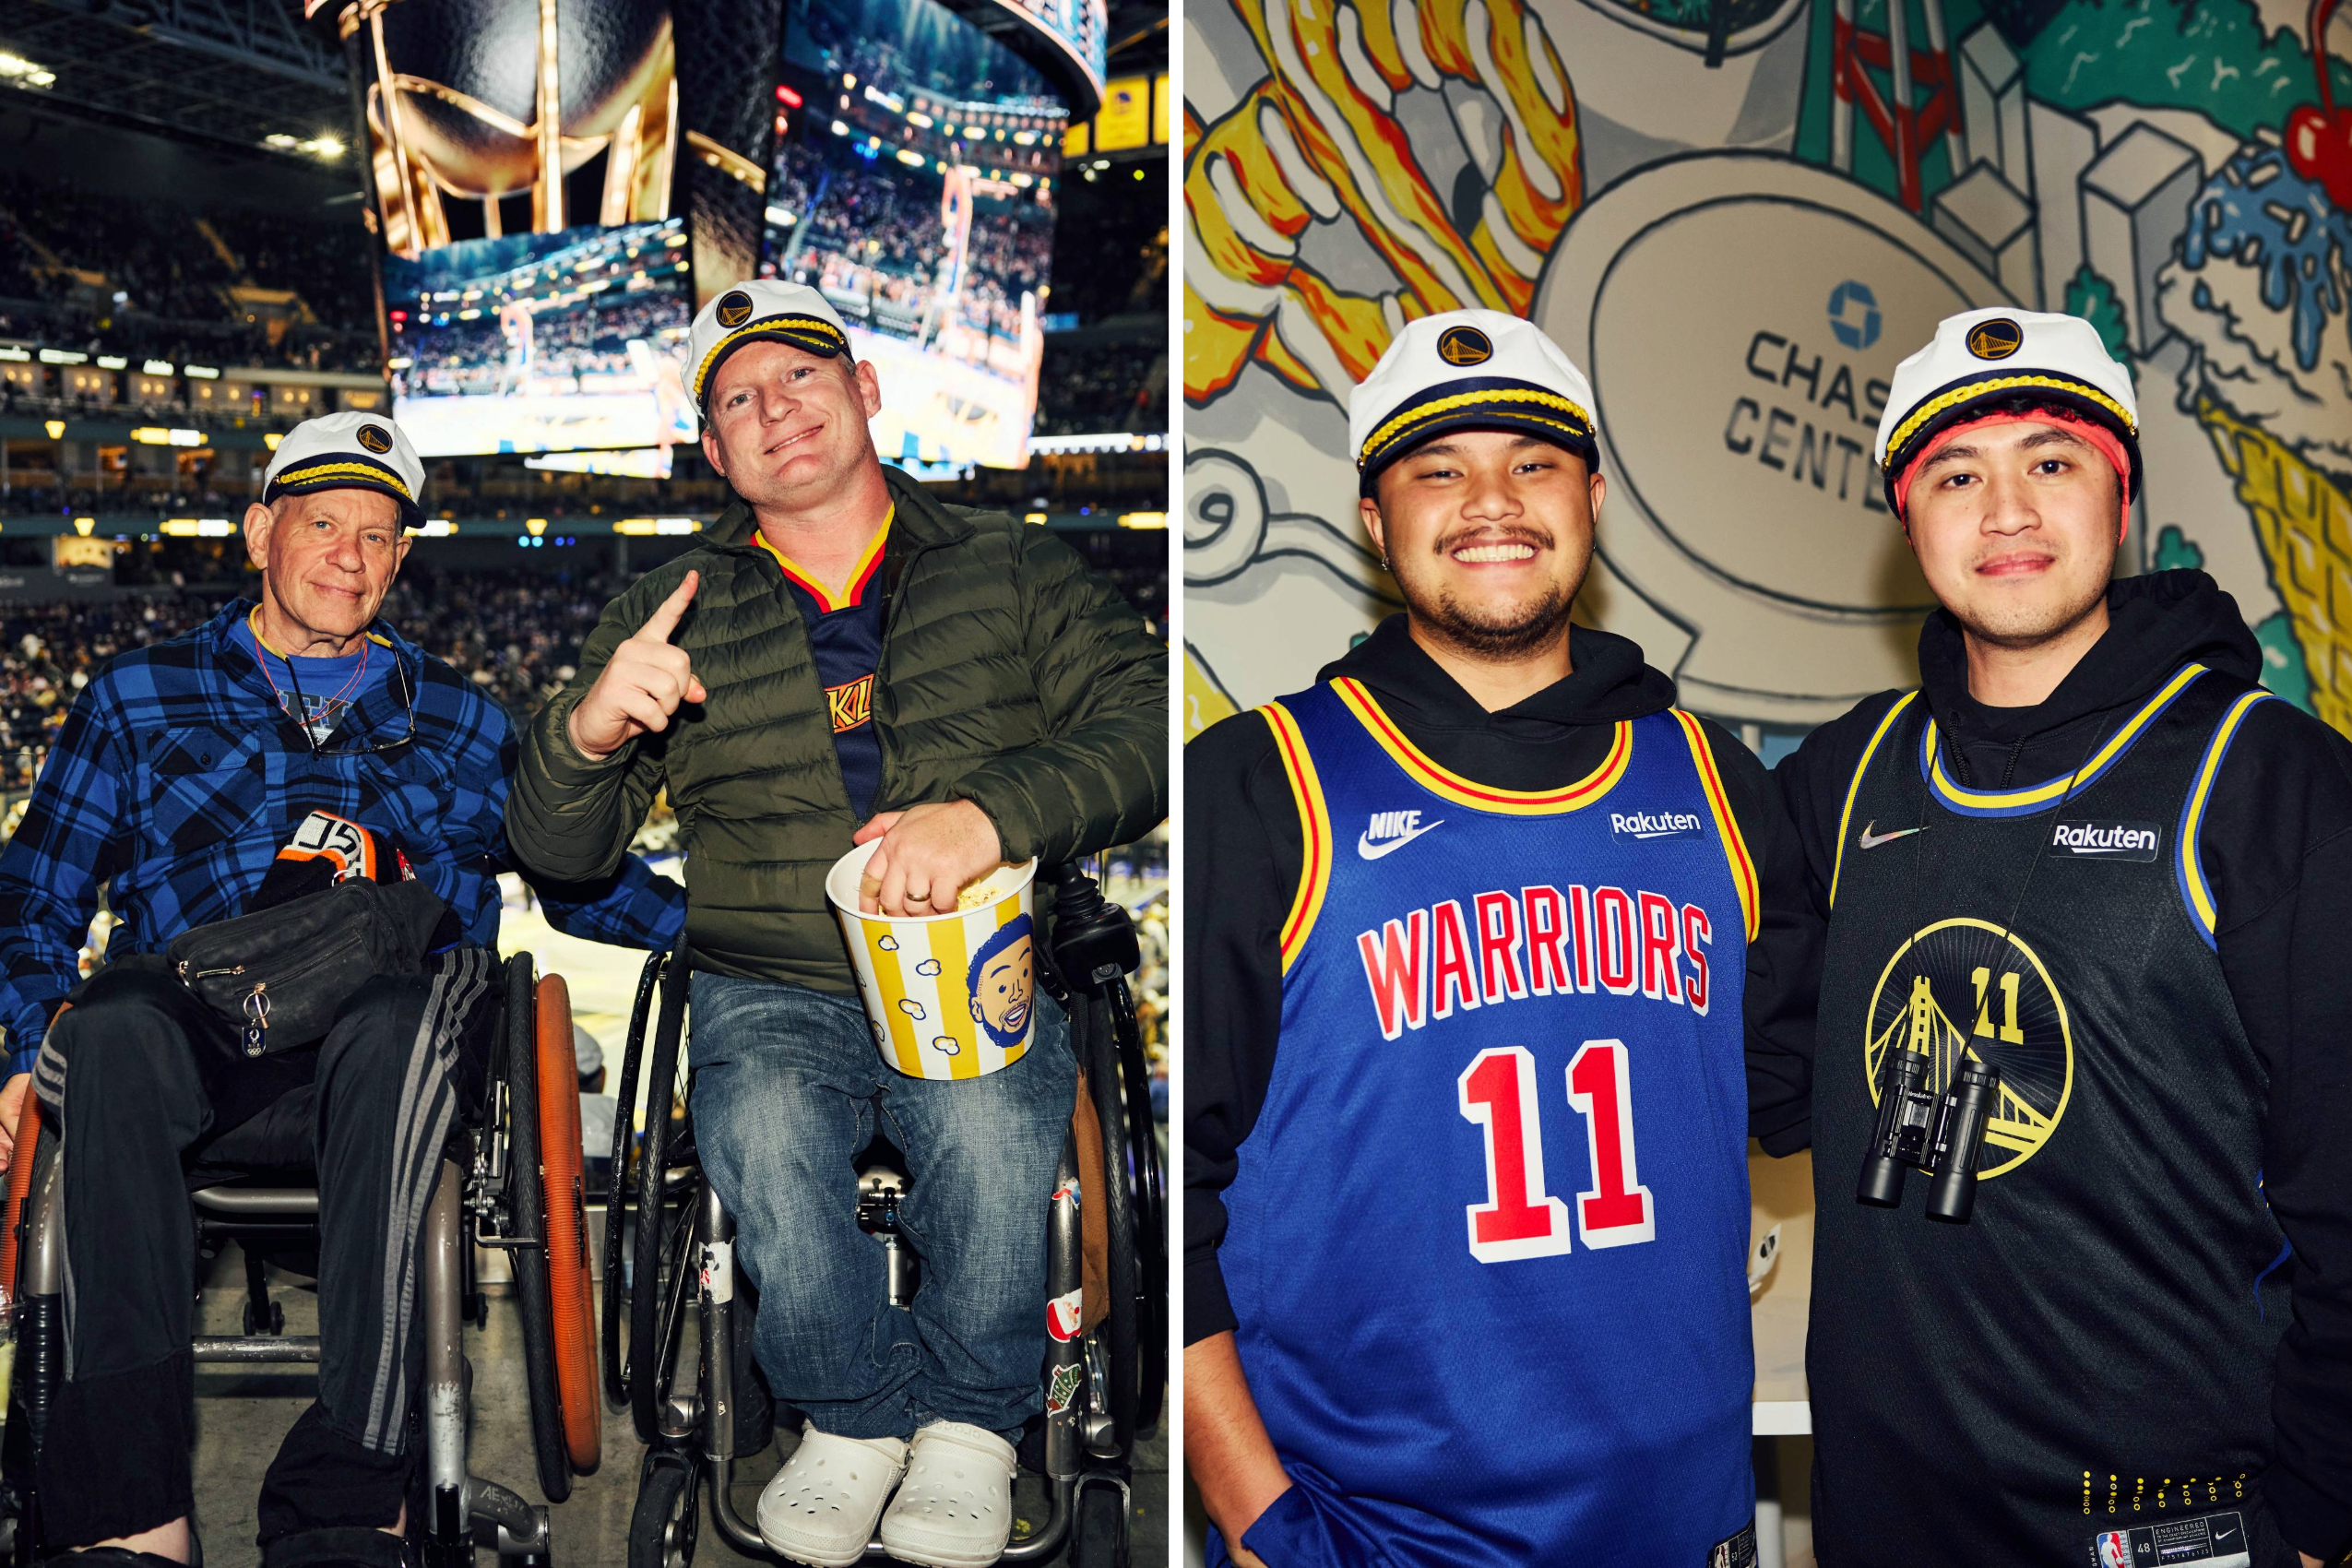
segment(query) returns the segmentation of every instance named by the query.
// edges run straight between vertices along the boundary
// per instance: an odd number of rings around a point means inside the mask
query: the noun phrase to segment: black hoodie
[[[2223,974],[2240,1021],[2268,1075],[2267,1103],[2245,1109],[2263,1122],[2265,1195],[2291,1246],[2293,1323],[2278,1347],[2272,1407],[2277,1456],[2262,1487],[2287,1540],[2330,1562],[2352,1542],[2352,743],[2283,701],[2255,705],[2226,754],[2201,831],[2202,862],[2220,913],[2216,939]],[[2094,740],[2192,660],[2249,684],[2261,680],[2262,656],[2234,601],[2202,572],[2172,571],[2117,581],[2108,590],[2109,629],[2041,705],[2013,708],[1989,707],[1969,696],[1961,630],[1945,612],[1930,616],[1919,639],[1920,689],[1942,736],[1945,761],[1962,784],[1987,790],[2062,775],[2077,766]],[[1812,733],[1771,776],[1800,841],[1813,919],[1824,928],[1845,794],[1885,698],[1873,698]],[[1750,1033],[1751,1130],[1775,1156],[1809,1146],[1812,1067],[1809,1035]],[[1811,1013],[1811,990],[1749,1002],[1768,1011]],[[1766,974],[1804,988],[1814,981],[1785,968]]]
[[[1183,869],[1183,1072],[1185,1113],[1185,1343],[1236,1327],[1218,1257],[1228,1224],[1221,1195],[1239,1170],[1239,1150],[1258,1119],[1275,1063],[1281,1012],[1280,929],[1298,885],[1303,853],[1297,811],[1267,723],[1252,712],[1216,724],[1186,747]],[[1629,639],[1579,626],[1571,630],[1572,675],[1507,708],[1489,713],[1412,640],[1402,614],[1390,617],[1318,678],[1352,677],[1371,688],[1414,744],[1443,766],[1483,784],[1521,791],[1558,788],[1591,773],[1602,760],[1616,723],[1670,708],[1676,688]],[[1760,936],[1749,949],[1747,995],[1798,1001],[1803,1011],[1767,1014],[1747,1007],[1749,1029],[1769,1028],[1777,1053],[1811,1059],[1811,995],[1789,972],[1808,973],[1816,937],[1802,903],[1800,854],[1757,758],[1719,725],[1704,725],[1740,831],[1757,865],[1762,902]]]

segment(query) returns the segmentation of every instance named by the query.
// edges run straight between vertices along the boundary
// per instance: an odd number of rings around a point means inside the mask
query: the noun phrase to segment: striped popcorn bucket
[[[1018,1060],[1030,1044],[1038,984],[1032,886],[1038,861],[1001,866],[966,890],[957,910],[915,919],[860,913],[860,880],[879,839],[857,847],[835,863],[826,878],[826,892],[843,932],[877,1048],[885,1064],[905,1075],[935,1080],[968,1079],[992,1073]]]

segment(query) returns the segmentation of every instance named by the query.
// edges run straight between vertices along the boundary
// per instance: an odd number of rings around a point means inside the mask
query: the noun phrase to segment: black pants
[[[422,1314],[417,1284],[420,1232],[460,1097],[469,1102],[500,1000],[496,966],[486,953],[449,954],[429,979],[377,980],[352,998],[316,1048],[250,1061],[240,1053],[235,1031],[153,963],[130,960],[100,972],[54,1027],[40,1076],[44,1098],[63,1099],[65,1379],[48,1422],[37,1473],[50,1546],[78,1545],[149,1529],[191,1513],[194,1378],[190,1348],[195,1259],[188,1189],[220,1170],[315,1170],[320,1196],[318,1283],[321,1348],[317,1400],[290,1432],[266,1478],[258,1510],[260,1541],[315,1527],[391,1525],[399,1515],[413,1459],[409,1440],[422,1380]]]

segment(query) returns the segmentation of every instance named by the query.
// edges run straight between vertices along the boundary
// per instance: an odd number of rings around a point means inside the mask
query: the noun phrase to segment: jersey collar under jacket
[[[885,561],[935,545],[957,543],[972,536],[972,524],[944,510],[920,484],[892,464],[880,465],[894,505],[885,545]],[[756,556],[763,552],[757,540],[757,521],[748,505],[739,498],[731,500],[702,537],[705,547]]]
[[[1363,683],[1398,717],[1428,729],[1490,729],[1513,741],[1533,743],[1557,741],[1565,731],[1635,719],[1672,707],[1676,692],[1670,677],[1644,664],[1641,648],[1629,639],[1581,626],[1571,627],[1572,674],[1507,708],[1489,713],[1411,637],[1404,613],[1385,618],[1366,639],[1318,672],[1322,682],[1348,676]]]
[[[1974,743],[2032,747],[2089,717],[2143,701],[2187,663],[2195,662],[2250,683],[2260,682],[2263,657],[2233,599],[2202,571],[2172,570],[2116,580],[2108,588],[2109,628],[2043,703],[2026,707],[1994,707],[1979,703],[1968,694],[1965,648],[1959,624],[1945,611],[1930,615],[1920,634],[1918,659],[1923,692],[1949,747]],[[2030,776],[2029,757],[2018,762],[2017,780]]]
[[[876,573],[883,595],[882,612],[886,636],[899,583],[909,562],[931,548],[964,542],[975,534],[970,521],[944,510],[920,484],[891,464],[880,465],[893,502],[881,564]],[[739,498],[731,501],[702,536],[705,548],[746,558],[774,557],[759,543],[756,519],[750,506]]]

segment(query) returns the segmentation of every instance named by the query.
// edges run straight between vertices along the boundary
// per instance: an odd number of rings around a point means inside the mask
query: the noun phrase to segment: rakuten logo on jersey
[[[1708,1009],[1711,923],[1705,909],[1653,892],[1540,885],[1477,894],[1467,901],[1447,900],[1419,908],[1359,934],[1357,944],[1384,1039],[1467,1010],[1534,997],[1586,993],[1639,994],[1705,1015]]]
[[[2157,824],[2142,822],[2100,823],[2077,821],[2056,824],[2050,847],[2073,858],[2130,861],[2146,862],[2156,860],[2161,831]]]
[[[1697,837],[1704,831],[1704,819],[1691,813],[1612,813],[1610,817],[1613,837],[1621,842]]]

